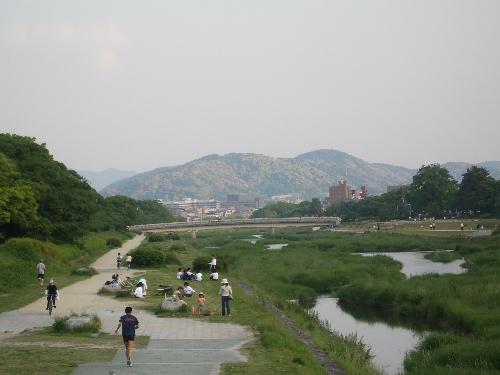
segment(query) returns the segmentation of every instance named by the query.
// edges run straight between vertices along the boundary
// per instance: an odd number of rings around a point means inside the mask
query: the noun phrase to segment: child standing
[[[204,313],[205,297],[203,292],[201,292],[199,293],[198,302],[198,314],[200,315]]]

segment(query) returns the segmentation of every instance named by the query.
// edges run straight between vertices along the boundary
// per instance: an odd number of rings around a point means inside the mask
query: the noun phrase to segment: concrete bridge
[[[181,231],[192,231],[212,229],[251,227],[279,227],[302,226],[324,226],[335,227],[340,224],[341,219],[338,217],[293,217],[289,218],[266,218],[244,219],[218,220],[186,222],[178,222],[136,225],[129,226],[128,229],[133,231],[150,232]]]

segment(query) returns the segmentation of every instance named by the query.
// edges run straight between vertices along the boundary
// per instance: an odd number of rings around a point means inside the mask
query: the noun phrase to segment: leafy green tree
[[[319,199],[317,198],[313,198],[310,205],[309,210],[309,215],[316,216],[322,216],[323,214],[323,207]]]
[[[421,167],[413,179],[408,197],[415,211],[425,215],[438,216],[443,215],[444,212],[455,208],[455,202],[458,185],[449,172],[438,164],[433,164]]]
[[[87,230],[91,216],[96,212],[99,195],[89,186],[85,180],[74,171],[69,170],[61,163],[55,161],[46,148],[44,144],[37,144],[33,138],[10,134],[0,134],[0,150],[5,156],[14,161],[17,168],[22,178],[32,190],[38,204],[37,214],[40,219],[23,235],[30,235],[43,238],[48,238],[65,241],[71,241],[82,234]]]
[[[463,175],[457,195],[457,204],[460,209],[464,211],[470,211],[474,212],[478,211],[482,213],[495,213],[495,202],[497,194],[497,189],[496,182],[485,168],[475,166],[471,166]]]
[[[9,159],[2,153],[0,153],[0,239],[10,235],[20,235],[31,227],[37,220],[37,210],[38,206],[33,192],[30,186],[20,178],[20,175],[15,166],[14,162]]]

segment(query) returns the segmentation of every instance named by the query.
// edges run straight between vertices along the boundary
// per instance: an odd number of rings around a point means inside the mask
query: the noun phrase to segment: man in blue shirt
[[[135,330],[139,328],[139,322],[136,317],[131,314],[133,308],[129,307],[125,307],[125,312],[126,314],[120,317],[119,323],[115,331],[115,335],[117,333],[120,327],[122,327],[122,334],[125,347],[125,352],[127,359],[127,364],[130,368],[132,365],[131,358],[132,354],[135,336]]]

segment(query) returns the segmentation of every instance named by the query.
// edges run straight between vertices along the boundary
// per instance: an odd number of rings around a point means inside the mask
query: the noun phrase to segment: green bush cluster
[[[162,242],[167,240],[167,238],[165,234],[161,233],[151,233],[147,235],[147,240],[150,242]]]
[[[122,240],[118,238],[114,237],[113,238],[109,238],[106,242],[106,245],[110,248],[118,248],[122,246]]]
[[[58,333],[98,333],[101,328],[101,321],[97,315],[85,315],[87,314],[80,315],[72,314],[74,315],[60,317],[56,317],[52,327],[53,332]],[[73,328],[70,328],[67,323],[71,317],[90,317],[90,323]]]
[[[180,261],[174,253],[166,248],[159,245],[147,245],[142,245],[130,253],[133,258],[135,265],[141,267],[159,267],[168,264],[180,265],[182,263]]]

